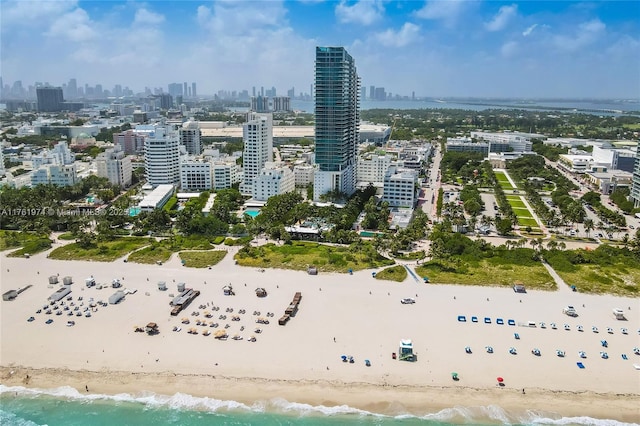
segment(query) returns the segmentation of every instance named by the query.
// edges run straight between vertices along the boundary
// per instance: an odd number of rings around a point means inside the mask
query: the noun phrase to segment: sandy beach
[[[565,287],[555,292],[530,291],[521,295],[509,289],[422,284],[410,277],[402,283],[373,280],[370,271],[312,276],[300,271],[243,268],[234,264],[233,247],[222,262],[210,269],[183,268],[176,256],[162,266],[124,263],[122,259],[109,263],[47,260],[45,252],[27,259],[1,257],[1,293],[33,284],[15,300],[1,302],[0,377],[1,384],[48,388],[66,385],[105,394],[148,391],[169,395],[180,392],[250,403],[275,397],[317,405],[348,405],[377,412],[409,411],[418,413],[457,405],[474,406],[496,405],[513,410],[528,409],[640,423],[640,370],[633,368],[640,360],[632,349],[640,346],[640,302],[636,299],[575,293]],[[138,290],[117,305],[99,306],[91,317],[36,313],[60,285],[49,286],[49,275],[73,276],[72,293],[74,307],[93,299],[107,301],[114,288],[85,288],[84,279],[92,275],[98,283],[108,284],[117,277],[125,288]],[[202,292],[192,304],[176,317],[170,315],[170,294],[176,295],[178,281]],[[412,339],[418,362],[404,362],[392,359],[401,339]],[[277,321],[298,291],[303,294],[298,313],[286,326],[279,326]],[[159,325],[160,333],[153,336],[133,330],[152,321]],[[238,334],[243,340],[216,340],[212,334],[226,326],[230,337]],[[572,319],[561,312],[565,305],[575,306],[579,316]],[[617,321],[611,309],[624,308],[627,321]],[[223,296],[222,287],[232,283],[236,296]],[[262,299],[255,296],[255,287],[264,287],[269,295]],[[401,305],[400,298],[414,297],[416,304]],[[157,281],[167,281],[168,291],[157,290]],[[343,363],[340,355],[354,356],[355,363]],[[256,324],[257,317],[267,318],[270,324]],[[452,381],[451,372],[458,372],[460,381]],[[557,348],[566,352],[565,358],[556,356]],[[206,326],[197,326],[195,321],[207,319]],[[586,351],[587,359],[578,358],[578,351]],[[497,377],[503,377],[505,386],[497,386]],[[190,328],[197,328],[198,335],[186,334]],[[541,351],[540,357],[530,353],[534,347]],[[66,326],[67,320],[75,320],[75,327]],[[530,321],[536,322],[536,328],[524,326]],[[509,353],[510,347],[517,348],[517,356]],[[508,319],[514,319],[516,326],[508,326]],[[608,359],[601,358],[601,351],[607,351]],[[186,316],[191,324],[180,323]],[[213,315],[204,319],[205,310]],[[467,322],[457,320],[463,314]]]

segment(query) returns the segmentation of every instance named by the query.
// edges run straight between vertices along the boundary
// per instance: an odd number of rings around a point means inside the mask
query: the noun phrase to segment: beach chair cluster
[[[494,322],[498,325],[504,325],[506,321],[502,318],[496,318]],[[467,317],[464,315],[458,315],[457,318],[458,322],[467,322]],[[492,324],[492,317],[484,317],[482,321],[486,324]],[[479,317],[475,316],[471,316],[470,319],[472,323],[480,323]],[[515,326],[516,324],[515,320],[511,319],[507,319],[506,323],[510,326]]]
[[[35,311],[36,315],[62,316],[73,317],[74,319],[84,317],[89,318],[101,308],[109,307],[108,302],[98,301],[94,301],[94,298],[90,298],[85,303],[83,296],[79,296],[74,302],[73,296],[67,296],[71,291],[67,291],[64,295],[68,297],[49,298],[49,303],[45,305]],[[70,327],[75,325],[75,321],[69,319],[65,324]],[[45,325],[54,323],[54,319],[50,317],[45,321]],[[32,322],[36,321],[36,317],[30,316],[26,322]],[[65,276],[65,279],[70,278]]]
[[[278,321],[279,325],[285,326],[289,320],[296,315],[302,297],[301,292],[296,292],[292,301],[286,309],[284,314]]]

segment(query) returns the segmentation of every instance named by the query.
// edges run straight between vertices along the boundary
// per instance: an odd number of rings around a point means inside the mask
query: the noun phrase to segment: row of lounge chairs
[[[459,322],[467,322],[467,319],[465,315],[458,315],[457,319],[458,319]],[[504,319],[500,318],[496,318],[496,324],[500,325],[504,325],[505,323]],[[483,322],[486,324],[491,324],[493,320],[489,317],[484,317]],[[510,326],[515,326],[516,324],[515,320],[511,319],[507,319],[507,324]],[[471,318],[471,322],[478,323],[480,319],[476,316],[472,316]]]

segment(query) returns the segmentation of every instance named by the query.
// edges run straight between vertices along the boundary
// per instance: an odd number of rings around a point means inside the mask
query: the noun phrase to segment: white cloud
[[[537,28],[538,24],[534,24],[525,29],[522,34],[525,37],[527,37],[532,34],[533,31]]]
[[[75,42],[85,42],[93,39],[97,36],[97,32],[94,29],[95,24],[91,20],[85,10],[77,7],[76,9],[61,16],[53,22],[47,34],[51,37],[63,37]]]
[[[144,8],[141,8],[136,11],[134,19],[134,25],[156,25],[164,22],[165,18],[163,15],[150,11]]]
[[[77,4],[77,0],[41,1],[31,1],[17,0],[13,1],[3,0],[1,5],[2,13],[0,14],[2,21],[2,27],[10,26],[14,24],[19,25],[31,24],[40,26],[45,21],[51,20],[63,13],[67,12],[76,8]]]
[[[341,23],[355,23],[363,25],[370,25],[382,18],[384,14],[384,7],[381,0],[360,0],[350,6],[347,4],[346,0],[342,0],[335,8],[335,12],[336,16]]]
[[[568,35],[558,35],[553,38],[553,42],[557,49],[568,51],[576,51],[593,43],[603,36],[606,31],[606,25],[598,19],[594,19],[580,24],[574,34]]]
[[[376,40],[381,44],[385,46],[396,47],[402,47],[416,41],[420,38],[420,26],[407,22],[397,31],[390,29],[375,35]]]
[[[258,29],[266,27],[276,28],[286,24],[286,10],[283,6],[282,1],[274,1],[260,2],[260,8],[253,8],[249,11],[242,2],[224,1],[218,1],[211,8],[204,6],[197,7],[197,20],[200,25],[212,31],[224,32],[228,34],[240,35],[253,32]]]
[[[470,0],[451,0],[445,1],[427,0],[422,8],[416,11],[414,15],[419,18],[433,20],[441,20],[449,25],[453,24],[468,6],[473,2]]]
[[[515,55],[518,51],[519,47],[518,43],[514,41],[508,41],[501,46],[501,54],[505,57],[511,57]]]
[[[517,5],[513,4],[515,5],[503,6],[501,7],[498,12],[491,21],[485,23],[485,28],[489,31],[495,32],[503,30],[508,24],[512,18],[516,16],[517,12]]]

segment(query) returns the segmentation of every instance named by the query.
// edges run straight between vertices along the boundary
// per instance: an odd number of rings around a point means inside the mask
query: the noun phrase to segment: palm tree
[[[590,230],[591,232],[594,228],[594,223],[592,219],[586,219],[584,222],[584,228],[587,235],[587,238],[589,238],[590,234]]]

